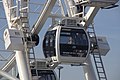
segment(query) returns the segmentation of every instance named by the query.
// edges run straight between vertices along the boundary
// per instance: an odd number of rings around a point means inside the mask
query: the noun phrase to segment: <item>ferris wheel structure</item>
[[[65,65],[78,66],[82,66],[84,71],[85,80],[108,80],[107,77],[101,56],[106,56],[110,49],[109,45],[105,36],[97,36],[95,32],[94,25],[94,18],[100,9],[109,9],[119,6],[115,4],[119,1],[117,0],[46,0],[42,1],[38,0],[3,0],[1,1],[0,1],[2,13],[4,14],[0,14],[1,16],[2,15],[1,19],[5,20],[2,24],[6,23],[8,25],[6,25],[1,28],[4,40],[2,44],[5,45],[5,50],[3,47],[1,51],[1,52],[5,52],[0,54],[1,59],[1,63],[2,65],[0,71],[0,79],[19,80],[59,80],[54,69],[60,65],[61,64]],[[40,53],[44,55],[44,57],[45,58],[37,57],[36,51],[35,47],[39,45],[43,45],[40,47],[42,51],[37,53]],[[97,76],[96,76],[92,62],[91,57],[92,56],[93,56],[93,60],[95,64]],[[44,33],[46,33],[41,36],[38,34],[43,31]],[[44,31],[43,28],[47,29],[49,29]],[[49,26],[45,24],[50,24]]]

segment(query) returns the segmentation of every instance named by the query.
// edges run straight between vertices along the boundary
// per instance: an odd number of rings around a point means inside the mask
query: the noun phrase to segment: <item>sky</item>
[[[110,51],[106,54],[108,55],[102,57],[103,59],[105,70],[107,74],[108,80],[120,80],[120,68],[119,70],[120,66],[120,6],[119,7],[107,10],[104,9],[100,9],[96,16],[94,20],[95,24],[95,26],[96,34],[102,36],[106,36],[110,47]],[[64,67],[61,71],[61,80],[84,80],[84,76],[82,66],[76,67],[72,67],[68,65],[61,65]],[[47,30],[47,29],[51,23],[48,21],[51,19],[48,19],[42,30],[39,34],[40,38],[40,41],[39,46],[35,47],[35,52],[36,52],[38,57],[43,58],[44,54],[43,56],[42,47],[41,49],[43,37],[45,33]],[[33,13],[30,17],[30,25],[33,25],[35,21],[39,15],[39,14],[34,15]],[[4,44],[2,40],[0,40],[0,49],[4,49]],[[0,26],[2,26],[5,25],[6,21],[0,19]],[[3,31],[5,29],[0,30],[0,39],[3,39],[3,35],[2,37]],[[42,9],[42,7],[41,7],[36,10],[37,11],[38,11]],[[58,73],[58,71],[56,68],[56,73]],[[120,1],[116,4],[119,4],[120,5]],[[37,3],[40,0],[36,0]],[[41,0],[42,3],[45,0]],[[33,6],[31,9],[33,9],[34,10]],[[0,15],[1,16],[2,16],[1,12]],[[32,0],[30,1],[35,1],[33,0]],[[34,7],[37,8],[37,6]],[[0,28],[1,29],[2,27],[0,27]]]

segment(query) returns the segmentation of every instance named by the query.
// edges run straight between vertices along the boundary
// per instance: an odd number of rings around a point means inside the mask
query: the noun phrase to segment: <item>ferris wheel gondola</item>
[[[52,62],[65,63],[71,63],[69,64],[76,63],[83,63],[87,57],[89,53],[90,49],[90,43],[89,38],[87,33],[84,29],[84,28],[81,27],[76,25],[72,25],[72,23],[69,23],[69,26],[68,24],[66,25],[67,24],[58,25],[54,27],[50,27],[45,36],[43,42],[43,51],[46,58],[52,60]],[[63,21],[63,22],[67,23],[64,21]],[[71,21],[74,22],[76,21]],[[66,21],[68,21],[67,19]]]
[[[32,72],[33,80],[57,80],[56,76],[53,70],[40,70],[32,69],[31,72]]]

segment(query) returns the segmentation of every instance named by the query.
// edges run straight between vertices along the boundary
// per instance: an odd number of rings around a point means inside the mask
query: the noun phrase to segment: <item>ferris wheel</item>
[[[2,17],[1,19],[6,20],[2,23],[4,24],[8,24],[3,26],[3,28],[1,28],[3,36],[3,41],[2,45],[5,45],[5,49],[1,50],[7,53],[5,56],[3,53],[0,55],[3,61],[0,63],[4,65],[2,66],[0,72],[0,79],[5,78],[12,80],[59,80],[57,77],[55,70],[58,65],[63,64],[61,65],[83,66],[84,72],[85,80],[97,80],[96,74],[95,74],[93,66],[91,59],[91,54],[93,57],[93,59],[95,63],[96,71],[96,72],[98,76],[98,80],[107,80],[107,77],[101,56],[104,56],[109,52],[110,48],[108,43],[106,37],[96,35],[94,27],[94,20],[93,20],[100,8],[101,9],[108,9],[112,8],[117,7],[116,2],[117,4],[118,0],[46,0],[42,1],[36,0],[37,1],[29,0],[5,0],[1,1],[1,2],[2,6],[1,10],[4,14],[0,14]],[[43,46],[40,47],[41,51],[36,53],[38,54],[34,53],[36,52],[35,46],[39,46],[39,44]],[[42,58],[40,57],[38,53],[42,54],[45,56]],[[44,34],[40,35],[38,34],[43,32]],[[8,74],[8,73],[12,73],[13,74]],[[3,57],[8,57],[6,58]]]

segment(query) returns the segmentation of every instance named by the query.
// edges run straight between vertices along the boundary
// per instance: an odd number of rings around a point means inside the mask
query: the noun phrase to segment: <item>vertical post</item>
[[[32,80],[31,77],[30,73],[29,75],[29,70],[27,64],[26,58],[25,54],[21,51],[16,51],[16,61],[18,69],[20,80]]]
[[[59,77],[59,80],[60,80],[61,76],[61,72],[60,72],[63,67],[62,66],[58,66],[57,68],[59,71],[59,75],[58,73]]]
[[[60,68],[59,70],[59,80],[60,80]]]
[[[28,11],[29,5],[28,7],[29,2],[28,4],[29,0],[20,0],[20,15],[21,19],[20,26],[24,31],[23,32],[25,38],[31,36],[30,31],[29,24],[28,15]],[[28,72],[29,76],[28,74],[29,80],[31,80],[32,77],[31,72],[29,60],[29,54],[28,56],[29,52],[28,54],[29,50],[27,50],[27,45],[25,41],[24,45],[25,43],[24,47],[25,45],[25,52],[24,56],[26,56],[24,58],[26,62],[25,61],[26,65],[27,74]],[[25,32],[25,33],[24,34],[24,32]],[[24,70],[23,71],[24,73]]]
[[[91,60],[91,59],[90,55],[89,55],[85,63],[87,65],[83,66],[83,67],[85,78],[85,80],[97,80],[93,67]]]
[[[73,16],[75,12],[74,9],[75,11],[75,7],[73,10],[73,6],[75,6],[75,4],[74,0],[65,0],[65,3],[67,7],[67,10],[69,17],[73,17]]]

